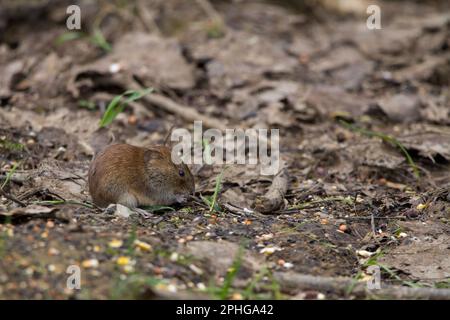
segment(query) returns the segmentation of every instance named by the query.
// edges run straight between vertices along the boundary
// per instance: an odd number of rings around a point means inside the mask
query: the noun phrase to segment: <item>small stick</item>
[[[158,94],[153,93],[149,95],[142,98],[142,100],[146,101],[151,104],[159,107],[163,109],[168,112],[178,115],[184,119],[189,122],[202,121],[203,126],[210,128],[214,128],[225,131],[226,130],[226,126],[223,121],[203,115],[198,112],[194,109],[185,105],[181,105],[166,97]]]
[[[257,211],[264,213],[269,213],[274,211],[280,208],[284,201],[284,198],[288,189],[288,184],[289,180],[286,167],[283,167],[280,171],[274,178],[270,187],[267,193],[263,196],[255,201],[255,207]]]
[[[0,194],[6,198],[18,204],[23,207],[26,207],[26,204],[13,196],[5,192],[4,190],[0,189]]]

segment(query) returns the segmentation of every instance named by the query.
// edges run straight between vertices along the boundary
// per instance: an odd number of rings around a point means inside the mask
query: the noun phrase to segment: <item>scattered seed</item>
[[[99,264],[98,260],[96,259],[87,259],[89,260],[84,260],[82,263],[82,267],[87,268],[97,268]]]
[[[202,275],[203,274],[203,270],[196,266],[197,265],[192,264],[190,265],[189,266],[189,267],[192,271],[198,275]]]
[[[416,208],[418,211],[421,211],[427,207],[427,205],[425,204],[418,204]]]
[[[205,284],[201,283],[203,282],[198,282],[200,283],[196,283],[198,284],[196,285],[199,290],[204,291],[206,290],[206,288]]]
[[[53,248],[49,248],[48,253],[48,255],[53,256],[59,255],[60,253],[61,252],[57,249],[52,247]]]
[[[116,263],[121,266],[125,266],[130,264],[131,263],[131,259],[129,257],[125,256],[120,256],[119,258],[118,256]]]
[[[239,293],[233,293],[231,297],[231,300],[243,300],[243,296]]]
[[[179,256],[177,252],[173,252],[170,257],[170,259],[173,263],[174,262],[178,261]]]
[[[123,241],[122,240],[114,239],[109,242],[109,247],[114,248],[119,248],[123,245]]]
[[[270,255],[277,251],[281,251],[282,249],[278,247],[266,247],[262,249],[261,248],[260,253],[268,255]]]
[[[134,242],[135,246],[141,250],[146,251],[151,251],[152,249],[151,245],[145,242],[139,240],[135,240]]]
[[[360,250],[356,251],[357,254],[365,258],[372,257],[370,256],[374,255],[374,252],[370,252],[366,250]]]

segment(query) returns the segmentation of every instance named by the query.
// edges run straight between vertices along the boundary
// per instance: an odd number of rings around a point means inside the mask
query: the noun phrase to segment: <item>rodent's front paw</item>
[[[182,204],[183,203],[187,202],[187,198],[189,198],[185,195],[176,195],[175,198],[176,203]]]

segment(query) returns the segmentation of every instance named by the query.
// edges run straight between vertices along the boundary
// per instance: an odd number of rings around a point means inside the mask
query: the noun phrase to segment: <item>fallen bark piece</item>
[[[42,218],[53,217],[55,212],[58,208],[54,208],[37,205],[32,205],[22,208],[18,208],[5,212],[0,212],[0,217],[22,218],[25,217],[35,217]]]
[[[289,273],[275,272],[274,277],[280,285],[282,290],[310,290],[325,291],[340,294],[350,294],[359,297],[375,296],[394,299],[421,299],[450,300],[450,289],[422,288],[415,288],[400,286],[382,285],[382,289],[376,289],[368,290],[366,282],[358,282],[351,278],[341,277],[326,277],[301,274],[288,272]]]
[[[270,187],[267,193],[263,196],[255,200],[255,207],[256,211],[263,213],[270,213],[280,208],[284,202],[284,198],[288,188],[289,177],[288,176],[287,169],[283,168],[274,178]]]

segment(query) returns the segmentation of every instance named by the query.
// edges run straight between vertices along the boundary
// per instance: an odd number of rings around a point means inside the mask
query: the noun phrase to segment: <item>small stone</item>
[[[114,74],[120,71],[121,69],[121,65],[118,63],[114,63],[109,66],[109,72],[113,74]]]
[[[34,272],[33,268],[29,267],[25,269],[25,273],[27,276],[31,276],[35,273]]]
[[[170,284],[167,286],[167,290],[172,293],[176,293],[177,292],[177,288],[174,284]]]
[[[120,217],[127,218],[131,215],[131,211],[128,207],[118,204],[116,205],[116,209],[114,213],[114,214]]]
[[[196,283],[198,284],[196,285],[199,290],[204,291],[206,290],[206,286],[201,282],[198,282],[200,283]]]

